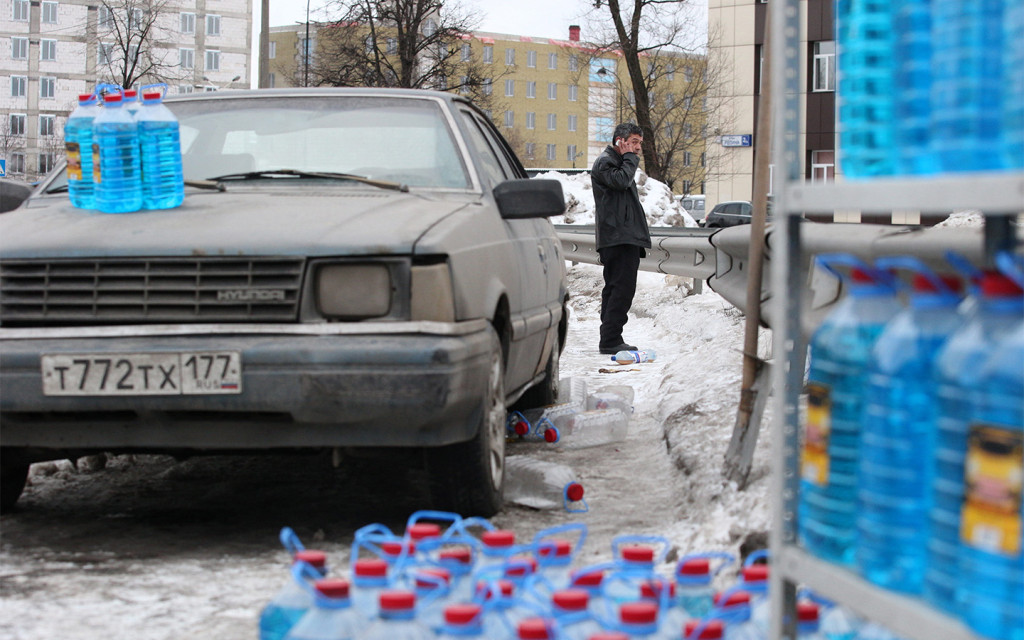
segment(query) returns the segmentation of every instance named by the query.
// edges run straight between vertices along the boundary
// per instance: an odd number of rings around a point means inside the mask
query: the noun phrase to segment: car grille
[[[52,326],[226,322],[285,322],[297,320],[304,261],[299,258],[248,258],[193,257],[175,258],[32,260],[9,260],[0,262],[0,324],[7,326]]]

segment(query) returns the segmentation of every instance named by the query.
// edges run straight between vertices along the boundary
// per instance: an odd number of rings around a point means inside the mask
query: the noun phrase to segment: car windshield
[[[169,101],[167,105],[179,119],[185,179],[204,180],[226,175],[266,171],[291,170],[291,175],[266,175],[267,179],[289,180],[309,178],[301,173],[344,173],[416,187],[464,189],[471,186],[466,169],[440,106],[432,100],[385,97],[358,96],[330,97],[288,97]]]

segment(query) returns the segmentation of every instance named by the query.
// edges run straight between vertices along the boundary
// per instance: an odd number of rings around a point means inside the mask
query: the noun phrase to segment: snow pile
[[[945,220],[934,226],[938,227],[980,227],[984,226],[984,216],[980,211],[974,210],[967,210],[965,211],[959,211],[952,214]]]
[[[675,199],[671,189],[664,183],[649,177],[639,168],[636,175],[637,190],[650,227],[668,226],[685,227],[698,227],[696,222]],[[552,171],[536,176],[537,178],[558,180],[562,185],[566,203],[566,214],[551,219],[554,224],[593,225],[595,221],[594,215],[595,207],[590,175],[586,173],[573,175]]]

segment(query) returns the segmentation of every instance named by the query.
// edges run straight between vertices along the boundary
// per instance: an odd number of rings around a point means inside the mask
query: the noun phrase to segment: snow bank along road
[[[421,481],[403,460],[348,460],[335,470],[328,455],[293,456],[197,458],[179,462],[167,457],[117,456],[102,470],[65,462],[36,464],[17,512],[0,517],[0,636],[14,640],[125,638],[156,640],[187,637],[247,640],[255,639],[258,610],[283,582],[288,558],[276,540],[281,526],[293,526],[307,546],[323,548],[336,571],[343,571],[354,530],[379,521],[400,532],[408,515],[422,505]],[[589,513],[544,512],[510,505],[491,521],[497,526],[515,530],[522,542],[543,528],[571,522],[587,523],[589,535],[577,565],[609,560],[611,539],[620,534],[661,535],[674,546],[667,560],[696,551],[763,547],[769,520],[767,499],[768,439],[763,432],[749,488],[741,493],[721,480],[721,462],[732,430],[739,391],[743,317],[713,292],[689,297],[682,280],[644,272],[625,334],[628,341],[656,349],[659,361],[620,368],[596,353],[601,277],[597,267],[580,264],[570,270],[571,306],[570,332],[562,362],[562,376],[583,376],[591,390],[605,384],[630,384],[637,392],[627,441],[593,449],[559,451],[543,445],[512,445],[512,451],[570,464],[585,487]]]

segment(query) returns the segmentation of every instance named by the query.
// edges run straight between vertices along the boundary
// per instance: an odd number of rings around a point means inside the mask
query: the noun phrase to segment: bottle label
[[[78,142],[65,142],[67,165],[66,169],[68,179],[82,181],[82,172],[80,146]]]
[[[961,539],[964,544],[983,551],[1015,557],[1021,552],[1022,519],[1021,512],[1024,481],[1024,432],[1007,427],[977,423],[970,426],[964,474],[965,493],[961,516]]]
[[[828,453],[831,430],[831,416],[832,404],[830,387],[819,383],[811,382],[806,385],[807,407],[801,465],[801,478],[819,486],[827,486],[829,475],[829,457]]]
[[[97,184],[101,183],[101,169],[99,144],[94,142],[92,146],[93,156],[93,182]]]

